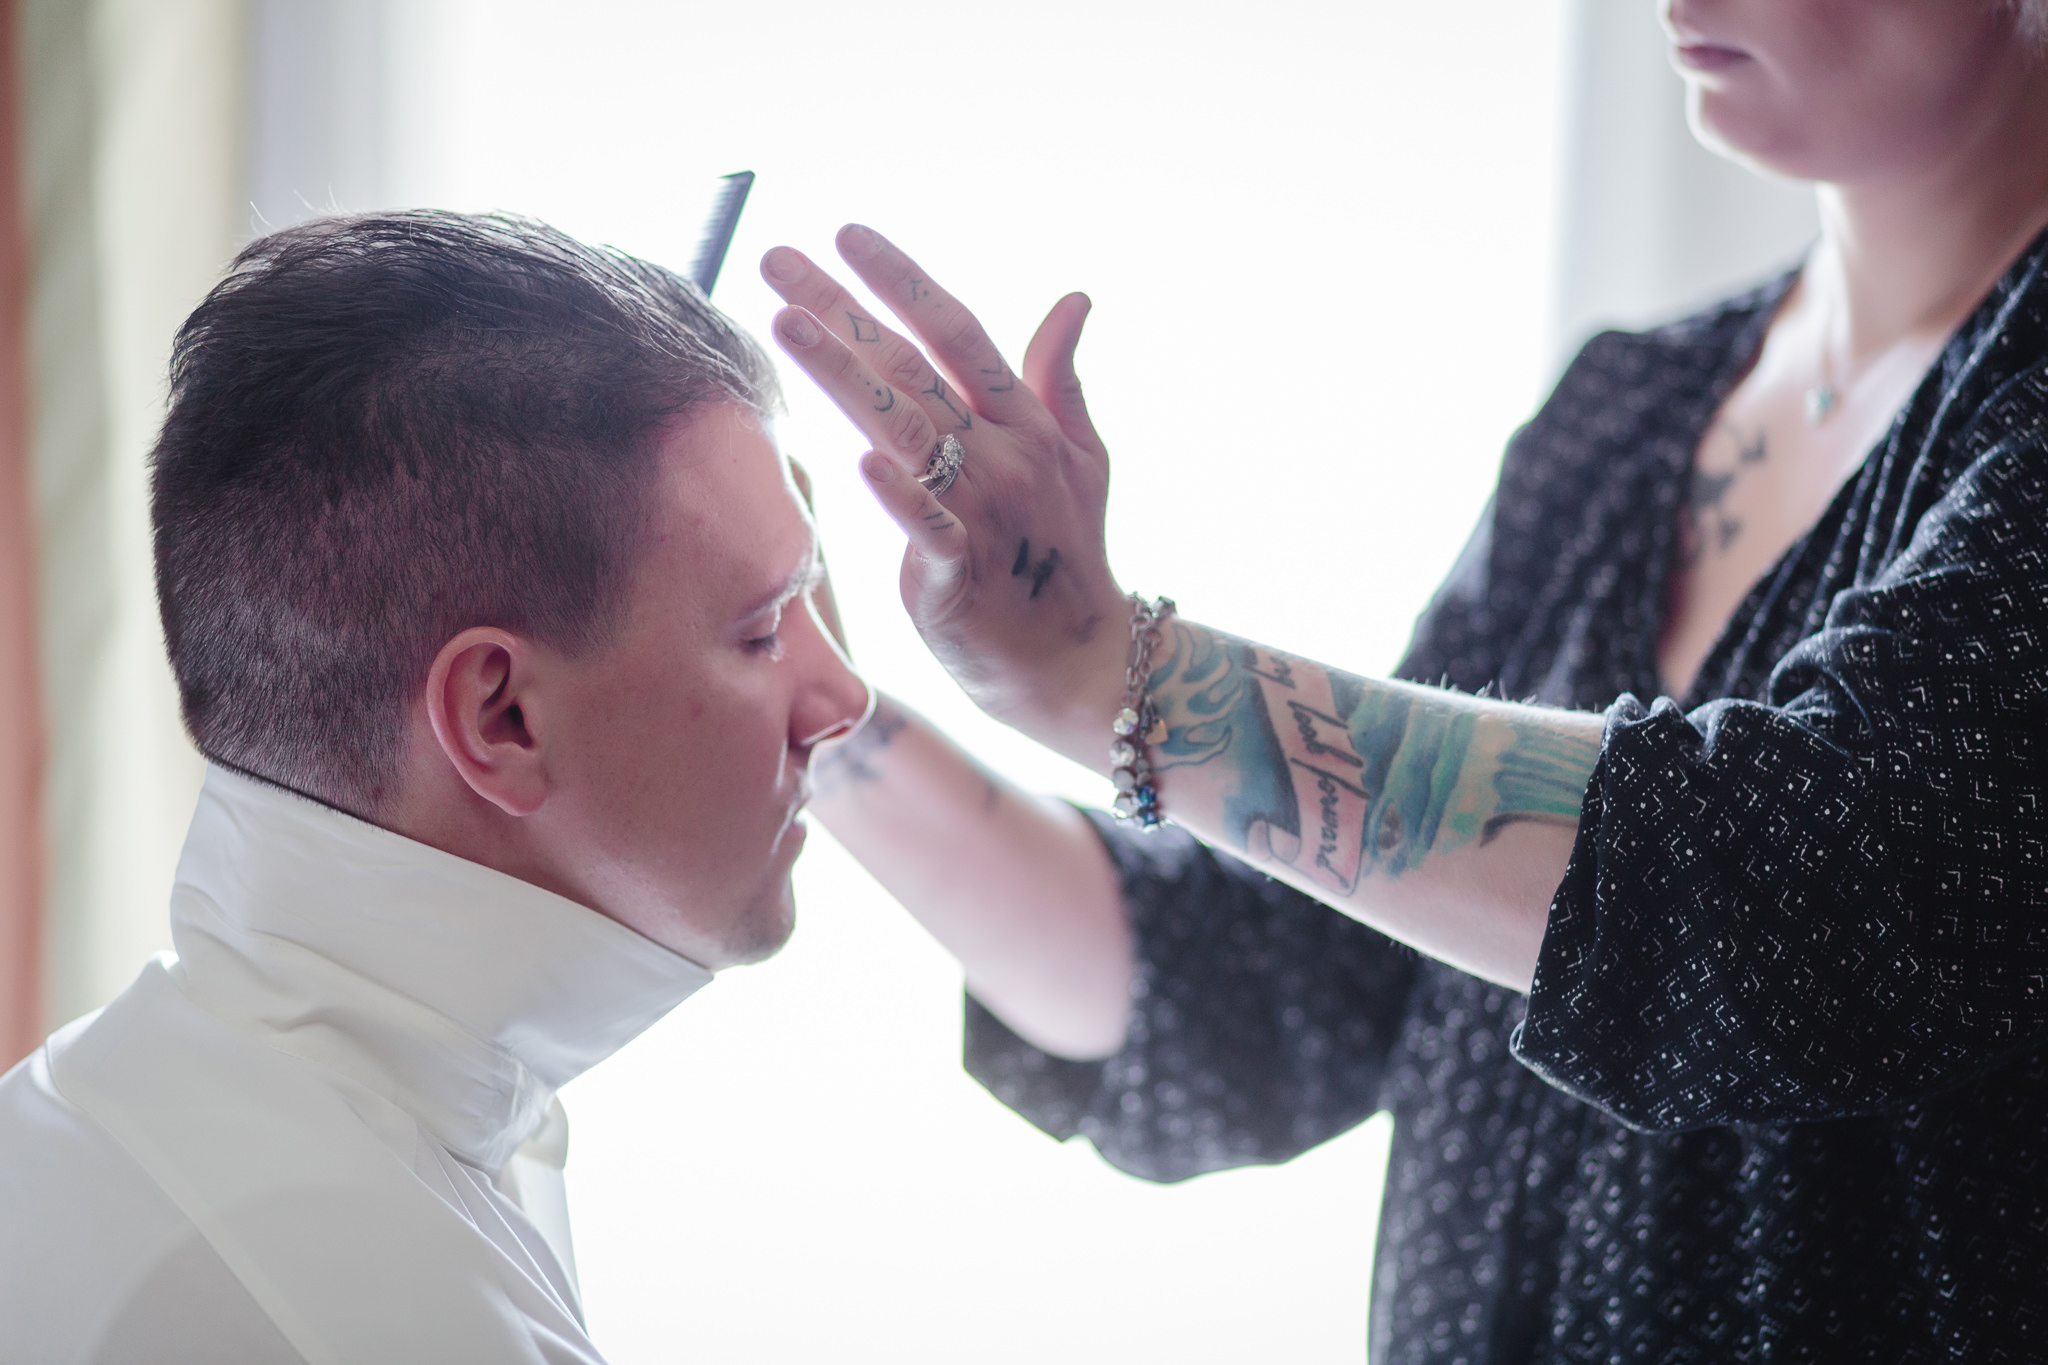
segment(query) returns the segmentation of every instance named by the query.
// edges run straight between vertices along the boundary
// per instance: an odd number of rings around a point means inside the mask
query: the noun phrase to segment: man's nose
[[[806,598],[797,631],[803,679],[791,718],[792,744],[803,749],[842,736],[861,724],[872,706],[872,693],[865,681],[855,671],[819,621],[814,608]]]

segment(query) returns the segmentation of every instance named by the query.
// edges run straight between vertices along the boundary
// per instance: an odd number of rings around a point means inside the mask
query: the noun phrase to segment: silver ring
[[[933,497],[942,494],[953,484],[964,461],[965,451],[957,436],[948,433],[931,452],[925,472],[917,478],[920,483]]]

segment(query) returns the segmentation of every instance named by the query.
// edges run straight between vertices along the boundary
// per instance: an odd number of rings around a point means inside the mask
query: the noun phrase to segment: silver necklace
[[[1828,329],[1824,318],[1820,334],[1818,366],[1821,376],[1817,382],[1806,389],[1803,403],[1804,413],[1809,425],[1817,427],[1825,422],[1841,405],[1841,392],[1830,372],[1828,349]]]

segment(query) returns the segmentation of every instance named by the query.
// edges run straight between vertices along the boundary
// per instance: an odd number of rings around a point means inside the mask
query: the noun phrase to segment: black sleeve
[[[1763,703],[1720,701],[1685,715],[1665,700],[1647,709],[1626,696],[1612,710],[1568,871],[1554,901],[1516,1054],[1552,1082],[1644,1130],[1817,1120],[1883,1111],[1964,1082],[2048,1040],[2048,446],[2043,439],[2048,380],[2033,374],[2001,416],[1978,423],[1955,479],[1920,519],[1894,530],[1905,548],[1832,603],[1820,628],[1778,661]]]
[[[1395,676],[1403,680],[1476,692],[1495,682],[1498,668],[1493,572],[1494,532],[1498,493],[1486,505],[1454,564],[1419,618]]]
[[[966,1064],[970,1073],[1006,1104],[1057,1139],[1085,1135],[1118,1168],[1150,1180],[1175,1181],[1226,1167],[1281,1162],[1362,1122],[1380,1108],[1380,1081],[1417,969],[1411,951],[1170,826],[1148,833],[1118,828],[1106,816],[1090,813],[1120,871],[1139,955],[1129,1037],[1123,1050],[1104,1062],[1077,1063],[1056,1058],[1025,1043],[970,996],[966,1004]]]

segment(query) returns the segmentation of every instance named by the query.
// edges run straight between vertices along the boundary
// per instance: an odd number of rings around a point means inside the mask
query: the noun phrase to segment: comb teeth
[[[689,277],[707,297],[712,293],[734,236],[741,213],[755,178],[752,171],[743,171],[723,177],[710,214],[689,270]]]

